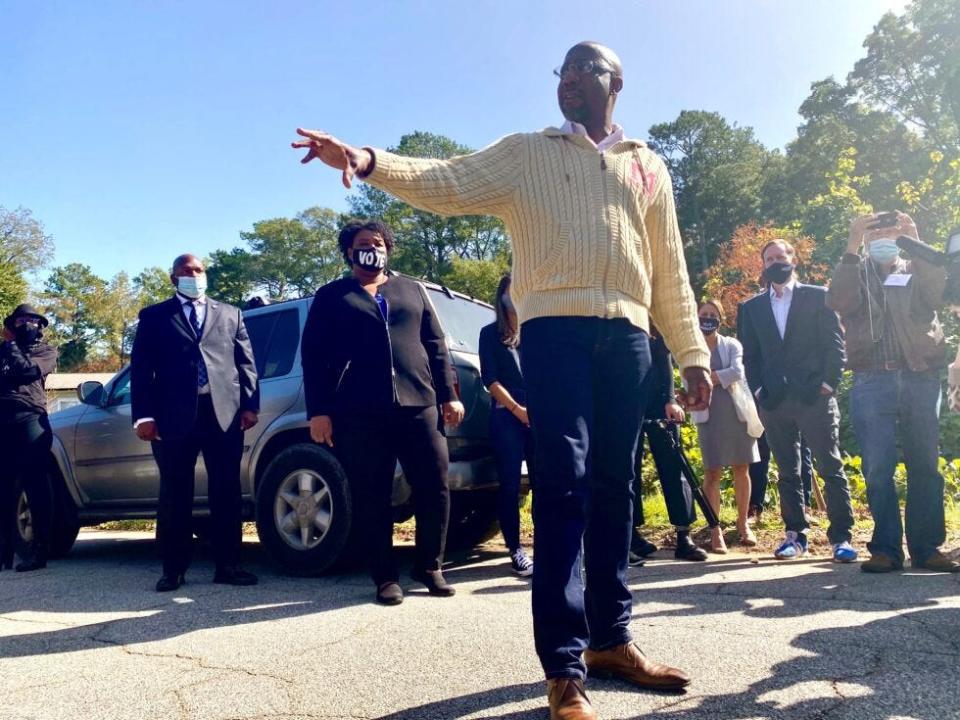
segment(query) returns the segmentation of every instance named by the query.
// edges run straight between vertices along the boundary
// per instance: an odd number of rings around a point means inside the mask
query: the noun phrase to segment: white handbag
[[[758,438],[764,433],[764,428],[759,418],[755,404],[744,381],[737,380],[726,388],[732,399],[738,418],[746,424],[748,436]]]

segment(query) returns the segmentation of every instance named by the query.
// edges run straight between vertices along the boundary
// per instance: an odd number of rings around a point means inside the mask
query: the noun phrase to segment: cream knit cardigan
[[[512,296],[521,322],[545,316],[589,316],[624,319],[647,331],[651,319],[656,324],[681,368],[695,366],[709,369],[709,353],[698,326],[697,309],[689,281],[676,216],[671,180],[663,161],[640,141],[622,140],[601,154],[586,137],[565,134],[555,127],[541,132],[512,134],[475,153],[446,160],[410,158],[375,149],[375,165],[364,180],[419,208],[443,215],[489,214],[504,220],[513,248]]]

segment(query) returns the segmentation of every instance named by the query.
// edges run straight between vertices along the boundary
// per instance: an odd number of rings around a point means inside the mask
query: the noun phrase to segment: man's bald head
[[[602,138],[612,128],[612,114],[616,99],[623,86],[621,62],[616,53],[602,44],[590,40],[575,44],[566,54],[563,63],[557,71],[560,78],[557,90],[559,107],[566,119],[584,125],[589,133]]]
[[[600,43],[593,41],[582,41],[571,47],[567,54],[568,56],[575,50],[579,48],[585,48],[593,51],[595,55],[604,60],[607,65],[613,70],[613,74],[622,78],[622,64],[618,55],[610,48]]]
[[[198,267],[200,272],[204,272],[203,262],[197,257],[191,254],[183,254],[174,259],[172,267],[171,274],[175,276],[182,274],[187,274],[191,275],[196,274],[192,271],[187,273],[177,272],[189,269],[193,270]]]

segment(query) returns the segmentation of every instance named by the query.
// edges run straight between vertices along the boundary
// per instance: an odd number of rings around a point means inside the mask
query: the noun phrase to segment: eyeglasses
[[[561,79],[567,72],[572,71],[579,75],[590,74],[600,75],[614,72],[613,70],[602,65],[599,61],[593,60],[576,60],[567,62],[553,70],[554,75]]]

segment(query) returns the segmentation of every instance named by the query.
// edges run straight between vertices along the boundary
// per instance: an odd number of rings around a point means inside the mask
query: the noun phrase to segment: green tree
[[[79,263],[73,263],[54,268],[45,283],[41,298],[51,325],[49,334],[53,342],[59,346],[60,354],[59,366],[65,372],[84,365],[104,336],[104,329],[99,323],[98,313],[107,287],[106,281],[96,275],[89,266]]]
[[[502,253],[490,260],[463,259],[458,257],[452,258],[450,269],[442,279],[442,283],[451,289],[489,303],[493,303],[498,285],[501,278],[510,271],[510,258],[506,253]]]
[[[954,0],[914,0],[902,15],[886,13],[865,41],[867,56],[858,61],[848,79],[850,87],[869,104],[886,109],[906,124],[917,129],[932,147],[952,157],[960,151],[960,48],[960,5]]]
[[[119,272],[111,279],[105,288],[93,312],[94,321],[102,342],[101,355],[103,361],[112,365],[111,369],[120,370],[127,361],[132,345],[138,312],[144,306],[140,296],[126,272]]]
[[[800,112],[805,121],[798,131],[798,137],[787,146],[787,162],[783,184],[786,191],[780,198],[775,214],[783,224],[802,219],[807,213],[807,204],[813,199],[831,194],[831,186],[836,184],[838,167],[855,158],[858,192],[864,203],[883,209],[898,208],[898,185],[906,179],[921,176],[929,161],[921,139],[892,114],[884,110],[873,109],[856,100],[854,90],[829,78],[811,85],[811,93],[801,106]],[[804,226],[804,231],[821,238],[826,228],[817,224]]]
[[[15,307],[25,301],[28,289],[27,283],[20,272],[14,267],[8,263],[0,262],[0,322],[10,314]]]
[[[716,112],[696,111],[682,111],[674,121],[653,126],[648,132],[654,145],[664,158],[673,180],[679,223],[687,252],[688,265],[694,275],[700,275],[713,263],[721,247],[728,241],[737,227],[750,221],[762,219],[762,190],[783,167],[778,153],[769,151],[755,137],[751,128],[732,125]]]
[[[46,266],[53,256],[54,246],[52,237],[45,233],[42,223],[35,218],[30,210],[22,207],[10,211],[0,204],[0,263],[5,267],[9,267],[22,274],[35,271]]]
[[[417,209],[372,186],[362,184],[357,195],[348,198],[352,215],[365,218],[378,218],[390,225],[397,239],[397,245],[391,260],[391,268],[436,282],[443,282],[444,277],[453,270],[454,259],[492,260],[507,247],[508,242],[503,223],[495,218],[484,216],[443,217]],[[470,153],[471,149],[441,135],[418,131],[402,137],[398,146],[389,150],[404,156],[443,159]]]
[[[207,264],[208,286],[208,293],[218,300],[242,307],[245,302],[255,291],[256,257],[243,248],[235,248],[229,251],[217,250],[212,253]]]
[[[211,295],[228,302],[241,305],[254,293],[261,290],[274,300],[312,295],[317,288],[340,275],[343,268],[343,260],[337,242],[337,236],[342,217],[332,210],[315,207],[303,211],[293,218],[276,218],[255,222],[251,230],[239,233],[248,246],[227,251],[215,251],[211,256],[208,271]]]
[[[143,307],[161,302],[167,299],[173,294],[174,290],[170,280],[170,271],[156,266],[145,269],[133,278],[133,289],[136,294],[139,305]]]

